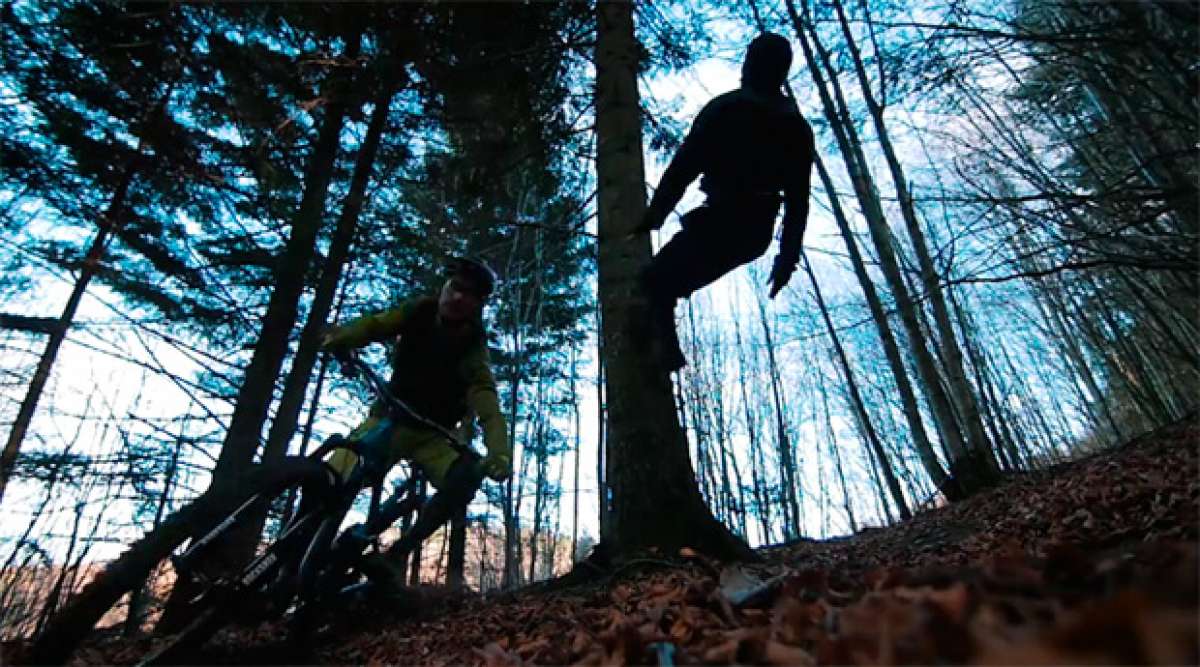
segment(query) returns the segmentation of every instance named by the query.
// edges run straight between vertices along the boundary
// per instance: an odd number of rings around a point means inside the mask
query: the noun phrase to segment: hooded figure
[[[700,189],[708,196],[704,204],[681,217],[682,228],[652,259],[643,276],[661,346],[660,359],[665,369],[672,372],[686,364],[675,333],[674,312],[676,301],[709,284],[735,268],[759,257],[769,248],[781,202],[785,209],[780,247],[770,278],[770,297],[774,297],[789,280],[799,260],[802,238],[806,223],[814,148],[812,131],[793,101],[781,91],[791,65],[792,51],[785,37],[765,32],[751,41],[742,66],[742,87],[714,98],[700,111],[684,141],[669,164],[640,224],[632,232],[637,234],[660,228],[691,182],[701,175]]]
[[[767,32],[757,37],[748,46],[742,69],[742,87],[770,96],[777,95],[786,80],[792,59],[792,51],[786,39],[776,34]]]

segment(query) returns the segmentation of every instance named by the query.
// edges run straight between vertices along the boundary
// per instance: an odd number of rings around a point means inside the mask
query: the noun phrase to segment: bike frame
[[[341,362],[362,377],[387,408],[387,416],[375,427],[353,440],[333,435],[306,458],[318,461],[336,449],[348,449],[359,457],[344,482],[331,467],[327,484],[320,489],[304,487],[306,492],[319,494],[317,507],[290,521],[279,538],[234,576],[211,581],[204,580],[202,573],[190,573],[189,562],[208,546],[219,539],[263,498],[263,493],[257,494],[246,501],[209,532],[196,540],[180,555],[171,559],[178,572],[197,575],[210,586],[201,597],[217,590],[233,593],[261,590],[302,547],[303,553],[296,575],[297,586],[294,590],[303,605],[317,592],[317,581],[322,567],[329,559],[331,547],[355,527],[338,536],[337,532],[357,495],[369,485],[371,489],[371,499],[363,532],[353,537],[371,543],[405,511],[417,507],[417,500],[410,497],[411,484],[381,505],[382,483],[391,467],[387,449],[398,416],[441,434],[462,455],[479,456],[446,428],[420,415],[392,393],[384,382],[374,371],[355,356],[346,356]],[[360,556],[363,550],[360,546],[354,556]],[[316,523],[316,531],[308,531]]]

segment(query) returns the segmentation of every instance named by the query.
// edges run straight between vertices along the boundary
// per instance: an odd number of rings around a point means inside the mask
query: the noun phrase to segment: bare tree
[[[612,553],[628,554],[653,546],[669,552],[687,545],[718,556],[742,556],[748,553],[747,547],[714,518],[697,491],[683,433],[676,416],[668,377],[657,366],[642,342],[648,338],[650,321],[647,303],[637,286],[637,270],[649,260],[649,238],[625,239],[624,234],[643,214],[645,202],[637,81],[638,47],[634,34],[632,3],[600,2],[597,7],[596,90],[597,177],[599,189],[599,285],[609,421],[604,502],[608,513],[603,539],[614,544]]]
[[[810,281],[814,296],[839,362],[845,386],[867,445],[873,453],[883,478],[901,517],[908,520],[912,516],[904,497],[897,478],[866,408],[846,352],[838,336],[806,254],[802,252],[802,265]]]

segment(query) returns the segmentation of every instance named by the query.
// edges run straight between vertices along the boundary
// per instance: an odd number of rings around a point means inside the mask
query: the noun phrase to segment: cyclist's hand
[[[481,460],[481,469],[485,475],[495,481],[503,481],[510,477],[512,472],[511,454],[503,453],[490,454],[489,454]]]
[[[346,333],[344,328],[336,325],[328,325],[323,330],[321,334],[320,345],[321,349],[336,354],[344,349],[344,344],[340,339],[344,338]]]

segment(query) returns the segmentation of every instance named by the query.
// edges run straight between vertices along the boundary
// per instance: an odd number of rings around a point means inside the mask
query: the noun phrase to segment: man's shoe
[[[649,332],[652,338],[651,343],[651,351],[661,368],[669,374],[678,370],[685,366],[687,362],[682,352],[678,338],[674,316],[674,305],[673,300],[669,305],[662,303],[651,303]]]
[[[362,557],[358,566],[359,570],[381,590],[388,593],[393,593],[404,588],[406,581],[404,569],[385,555],[374,553]]]

